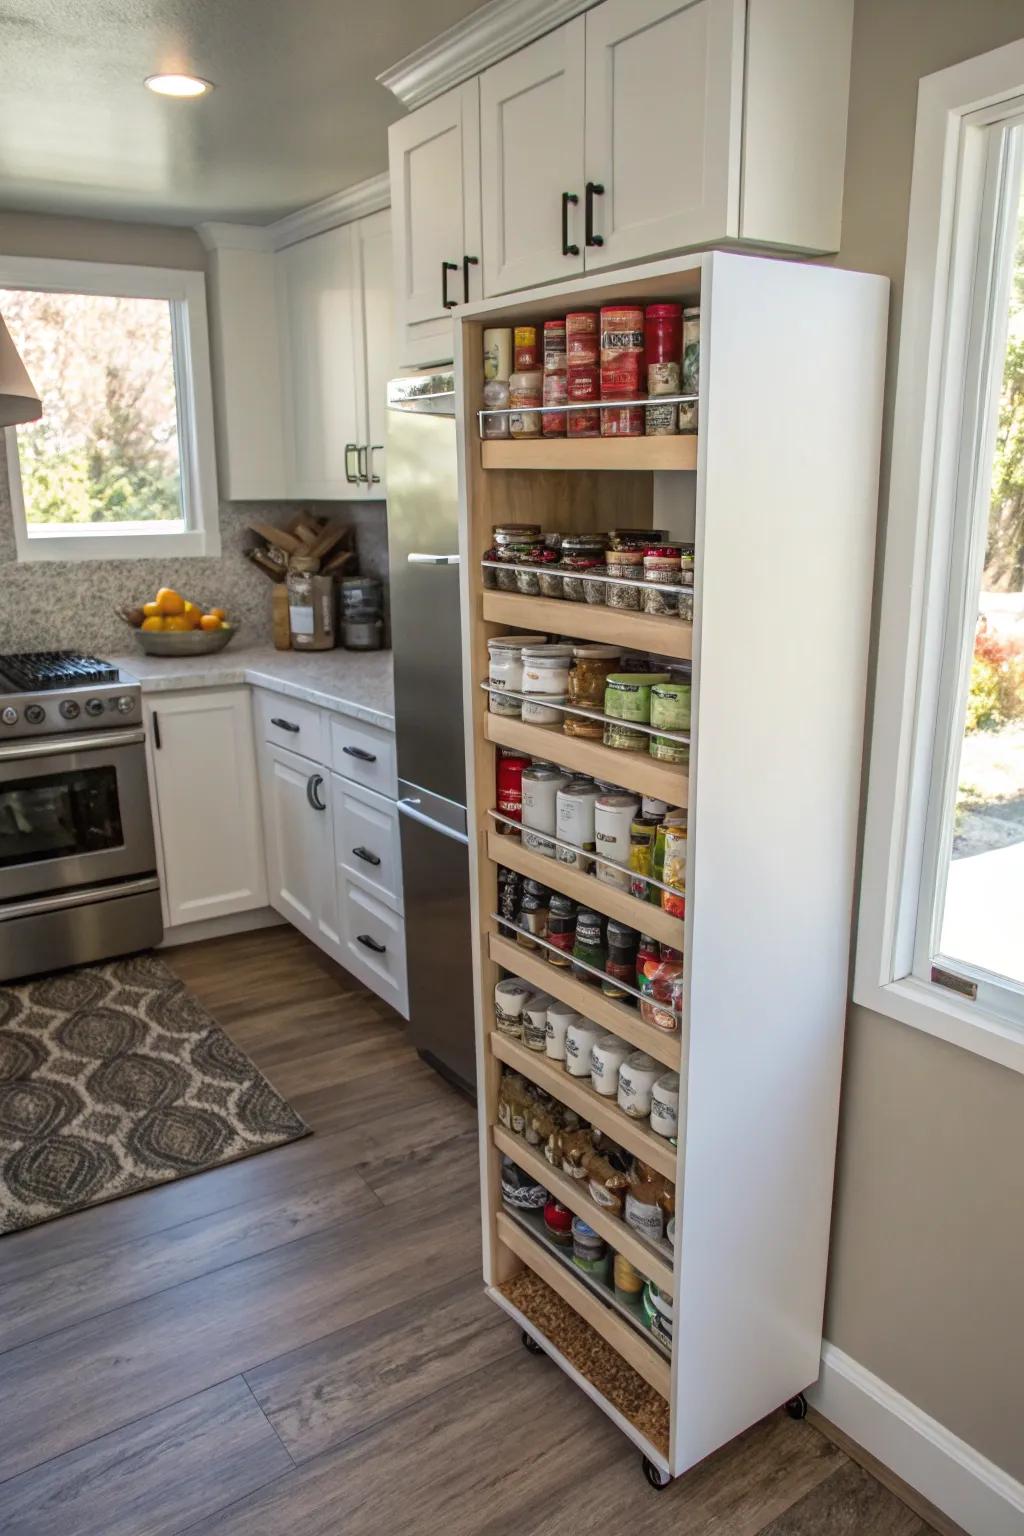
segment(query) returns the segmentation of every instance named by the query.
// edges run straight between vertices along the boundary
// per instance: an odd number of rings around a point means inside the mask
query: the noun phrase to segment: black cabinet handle
[[[313,774],[308,777],[306,787],[307,799],[312,808],[318,811],[323,811],[327,810],[326,803],[320,800],[318,792],[319,788],[324,782],[322,774]]]
[[[342,748],[344,754],[369,763],[375,763],[377,759],[376,755],[354,746],[346,746]]]
[[[358,942],[379,955],[386,953],[386,946],[381,944],[370,936],[365,934],[357,936]]]
[[[566,192],[562,192],[561,217],[562,254],[566,256],[579,256],[579,244],[569,244],[568,224],[569,210],[570,204],[574,206],[578,205],[579,199],[577,194]]]
[[[585,216],[585,242],[588,247],[594,246],[599,247],[604,245],[603,236],[595,235],[593,231],[594,199],[595,195],[603,195],[605,190],[603,184],[591,182],[587,182],[586,187]]]
[[[270,723],[276,727],[290,733],[299,733],[300,729],[299,725],[279,717],[272,717]]]
[[[469,267],[479,265],[479,258],[464,255],[462,263],[463,275],[464,303],[468,304],[470,300],[469,277]]]
[[[153,733],[154,748],[160,751],[162,744],[159,723],[159,718],[157,713],[154,709],[151,713],[151,718]]]
[[[352,454],[357,452],[357,445],[354,443],[346,443],[344,452],[345,464],[345,477],[347,482],[353,484],[358,484],[358,475],[353,473],[350,467],[350,458]]]
[[[357,448],[357,481],[361,483],[369,483],[367,469],[368,448],[364,445]]]
[[[447,275],[449,271],[458,271],[458,263],[442,261],[441,265],[442,283],[442,307],[449,309],[456,306],[457,300],[453,299],[449,299],[447,288]]]
[[[362,846],[352,848],[353,855],[373,866],[380,866],[382,859]]]

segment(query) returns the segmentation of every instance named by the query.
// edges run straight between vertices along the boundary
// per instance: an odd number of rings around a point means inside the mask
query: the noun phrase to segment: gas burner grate
[[[46,651],[0,656],[0,675],[17,691],[25,692],[51,690],[68,687],[115,683],[120,679],[118,669],[107,662],[72,651]]]

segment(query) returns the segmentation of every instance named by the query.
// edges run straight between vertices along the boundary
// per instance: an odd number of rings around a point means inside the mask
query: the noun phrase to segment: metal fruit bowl
[[[222,629],[208,631],[198,630],[175,632],[151,631],[136,629],[134,633],[141,650],[147,655],[179,658],[212,654],[223,650],[230,642],[237,630],[237,625]]]

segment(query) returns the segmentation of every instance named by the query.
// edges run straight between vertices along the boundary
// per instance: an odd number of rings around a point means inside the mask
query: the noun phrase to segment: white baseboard
[[[277,911],[268,906],[253,910],[176,926],[165,930],[163,940],[159,948],[166,948],[283,924],[285,920]]]
[[[1024,1531],[1024,1486],[845,1353],[826,1341],[822,1348],[821,1373],[817,1385],[807,1391],[808,1400],[819,1413],[973,1536],[1021,1536]]]

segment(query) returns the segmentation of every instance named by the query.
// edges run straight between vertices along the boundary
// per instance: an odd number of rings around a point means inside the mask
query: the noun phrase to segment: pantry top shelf
[[[633,437],[489,439],[480,442],[481,463],[484,470],[523,469],[550,470],[696,470],[698,437],[694,434],[672,436],[647,436]]]

